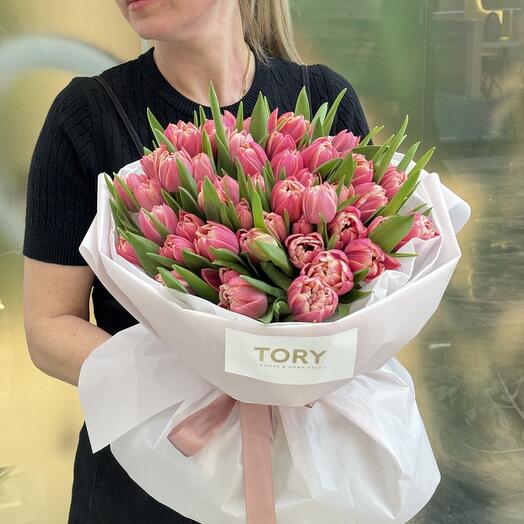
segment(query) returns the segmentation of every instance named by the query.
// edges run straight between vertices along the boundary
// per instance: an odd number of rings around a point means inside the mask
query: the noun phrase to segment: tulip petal
[[[202,279],[189,270],[176,264],[173,264],[173,268],[177,271],[180,277],[184,279],[195,293],[198,296],[215,304],[218,304],[219,300],[218,292],[214,289]]]

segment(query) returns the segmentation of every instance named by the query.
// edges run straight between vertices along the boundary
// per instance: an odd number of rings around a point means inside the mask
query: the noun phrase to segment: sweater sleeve
[[[84,94],[80,77],[75,77],[55,98],[49,110],[38,137],[32,156],[28,176],[23,254],[30,258],[51,263],[70,265],[87,265],[78,248],[96,212],[96,176],[91,168],[92,152],[92,114],[90,106]]]
[[[331,134],[335,134],[346,128],[362,138],[369,133],[369,126],[365,114],[358,96],[352,84],[343,76],[329,67],[324,65],[322,68],[327,91],[329,94],[331,104],[334,101],[342,89],[346,88],[347,90],[339,106],[336,119]]]

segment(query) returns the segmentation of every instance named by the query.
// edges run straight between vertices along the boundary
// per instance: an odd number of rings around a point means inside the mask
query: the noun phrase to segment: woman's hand
[[[94,275],[89,266],[71,266],[48,263],[24,257],[24,288],[23,292],[24,312],[24,323],[29,352],[34,365],[47,374],[77,386],[81,365],[93,349],[108,339],[111,335],[89,322],[89,301]]]

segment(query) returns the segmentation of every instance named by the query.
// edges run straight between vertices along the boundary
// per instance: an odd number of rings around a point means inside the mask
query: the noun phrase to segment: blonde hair
[[[239,4],[243,27],[245,40],[252,49],[262,61],[267,62],[269,57],[280,57],[301,64],[303,62],[296,48],[289,0],[239,0]]]

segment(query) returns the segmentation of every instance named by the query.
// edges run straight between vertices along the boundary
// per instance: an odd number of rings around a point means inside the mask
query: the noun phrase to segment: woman
[[[213,81],[222,107],[235,113],[242,99],[245,117],[252,112],[259,90],[266,95],[272,108],[279,107],[280,112],[292,111],[298,94],[303,85],[299,55],[294,47],[288,1],[282,0],[115,0],[122,13],[141,38],[154,41],[154,47],[133,60],[104,71],[101,75],[121,104],[127,117],[119,115],[108,94],[94,77],[76,77],[58,94],[49,111],[34,151],[29,174],[25,238],[24,311],[28,347],[34,364],[49,375],[76,385],[82,363],[92,350],[118,331],[137,323],[101,285],[79,253],[78,248],[96,212],[96,179],[100,172],[111,173],[139,157],[137,142],[150,146],[153,139],[146,119],[146,107],[150,108],[162,124],[191,120],[200,103],[210,115],[207,96],[209,79]],[[151,498],[134,483],[116,461],[108,448],[92,455],[84,425],[81,431],[74,469],[74,480],[69,523],[174,523],[191,522]],[[332,102],[341,89],[349,88],[340,106],[336,124],[332,132],[347,128],[359,135],[368,133],[368,127],[355,91],[344,78],[324,65],[309,65],[309,84],[313,112],[325,101]],[[89,323],[89,297],[92,288],[96,325]]]

